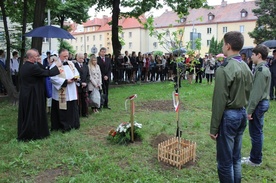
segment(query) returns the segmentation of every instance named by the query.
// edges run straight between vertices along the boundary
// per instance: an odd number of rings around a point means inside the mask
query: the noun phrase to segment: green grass
[[[184,166],[181,170],[157,161],[157,149],[151,145],[153,139],[162,133],[174,137],[176,129],[175,112],[171,110],[163,111],[155,109],[150,110],[144,106],[144,102],[159,100],[172,100],[172,87],[168,82],[162,83],[141,84],[123,86],[110,89],[110,106],[113,110],[104,110],[98,114],[91,115],[87,118],[81,118],[81,128],[64,134],[57,132],[52,133],[50,137],[46,139],[25,143],[16,141],[17,127],[17,108],[2,100],[0,111],[0,182],[98,182],[133,182],[137,183],[152,182],[185,182],[218,182],[216,166],[216,157],[215,142],[209,138],[209,126],[211,114],[211,102],[213,87],[205,83],[200,85],[196,84],[189,85],[185,80],[179,94],[183,106],[180,111],[180,120],[183,133],[182,137],[197,142],[197,156],[195,164]],[[272,100],[270,109],[265,116],[264,132],[265,136],[263,153],[264,159],[261,167],[253,167],[243,166],[242,174],[243,178],[242,182],[255,183],[272,182],[276,181],[275,171],[276,167],[276,139],[275,135],[276,127],[276,102]],[[127,146],[113,145],[106,140],[107,135],[109,130],[118,126],[120,122],[129,120],[129,109],[125,111],[124,98],[136,93],[138,97],[135,101],[136,107],[135,120],[143,124],[142,132],[143,138],[142,142],[136,142]],[[247,129],[244,134],[242,156],[248,156],[251,147],[249,134]]]

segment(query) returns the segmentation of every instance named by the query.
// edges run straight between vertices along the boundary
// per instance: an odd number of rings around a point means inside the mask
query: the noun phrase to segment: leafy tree
[[[274,0],[267,0],[263,1],[255,1],[256,5],[258,8],[253,10],[254,15],[258,17],[256,24],[256,26],[252,32],[248,32],[250,37],[255,39],[254,43],[257,44],[259,44],[266,40],[275,39],[276,39],[276,24],[275,20],[276,8],[276,1]]]
[[[47,9],[48,7],[51,11],[51,23],[60,25],[61,28],[64,28],[64,21],[70,18],[73,21],[80,24],[81,23],[86,22],[89,18],[88,12],[90,7],[94,5],[90,0],[74,1],[76,0],[67,0],[62,3],[62,1],[60,0],[48,0]]]
[[[66,49],[70,52],[68,53],[72,53],[73,55],[77,52],[73,49],[73,46],[66,41],[63,40],[62,42],[60,39],[60,47],[59,45],[60,48],[58,49]]]
[[[213,36],[210,41],[209,49],[209,53],[214,53],[216,49],[215,39]]]
[[[216,41],[214,37],[213,36],[210,42],[209,51],[209,53],[216,54],[214,55],[221,53],[222,53],[223,40],[222,40],[218,43],[217,39]]]

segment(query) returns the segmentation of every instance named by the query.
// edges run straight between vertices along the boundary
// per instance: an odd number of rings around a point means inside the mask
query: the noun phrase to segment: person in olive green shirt
[[[249,103],[247,107],[247,117],[249,121],[249,132],[251,139],[252,149],[251,147],[250,157],[243,158],[242,163],[247,164],[253,166],[257,166],[261,165],[262,161],[262,156],[263,136],[264,114],[269,108],[269,98],[271,79],[271,74],[269,69],[267,65],[266,59],[269,51],[267,47],[263,45],[259,45],[254,48],[252,52],[253,52],[251,57],[254,64],[256,65],[254,75],[253,87],[250,94]]]
[[[212,113],[210,129],[210,137],[214,140],[216,140],[217,158],[217,168],[220,182],[227,183],[236,183],[241,182],[241,150],[243,133],[246,127],[247,117],[245,108],[248,103],[253,77],[251,72],[247,64],[243,62],[239,53],[243,46],[244,42],[244,36],[239,32],[234,31],[224,34],[223,54],[228,57],[225,62],[216,70],[215,84],[212,105]]]

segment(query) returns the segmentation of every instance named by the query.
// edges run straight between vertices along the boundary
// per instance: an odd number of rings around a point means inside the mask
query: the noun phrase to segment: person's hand
[[[108,76],[104,76],[104,80],[108,80]]]
[[[67,83],[69,84],[74,82],[74,79],[67,79]]]
[[[87,86],[87,83],[83,83],[85,82],[81,83],[81,84],[83,88]]]
[[[55,63],[57,67],[61,67],[62,66],[62,62],[58,61],[55,62]]]
[[[253,120],[252,115],[253,114],[248,114],[247,117],[248,120]]]
[[[216,140],[216,139],[218,136],[218,134],[212,135],[214,134],[209,134],[212,140]]]

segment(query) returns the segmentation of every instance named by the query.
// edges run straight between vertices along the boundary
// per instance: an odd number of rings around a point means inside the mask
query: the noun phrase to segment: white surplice
[[[68,79],[71,79],[75,77],[79,78],[79,73],[77,69],[75,67],[72,61],[66,61],[71,65],[63,65],[62,68],[63,69],[65,73],[66,79],[62,78],[58,75],[54,76],[50,78],[52,83],[52,98],[57,101],[59,101],[59,90],[61,89],[62,85],[67,78]],[[66,101],[70,101],[77,100],[77,93],[76,82],[72,82],[74,83],[67,84],[66,89]],[[55,64],[54,62],[51,66],[51,68],[55,66]],[[72,70],[71,68],[72,66]]]

